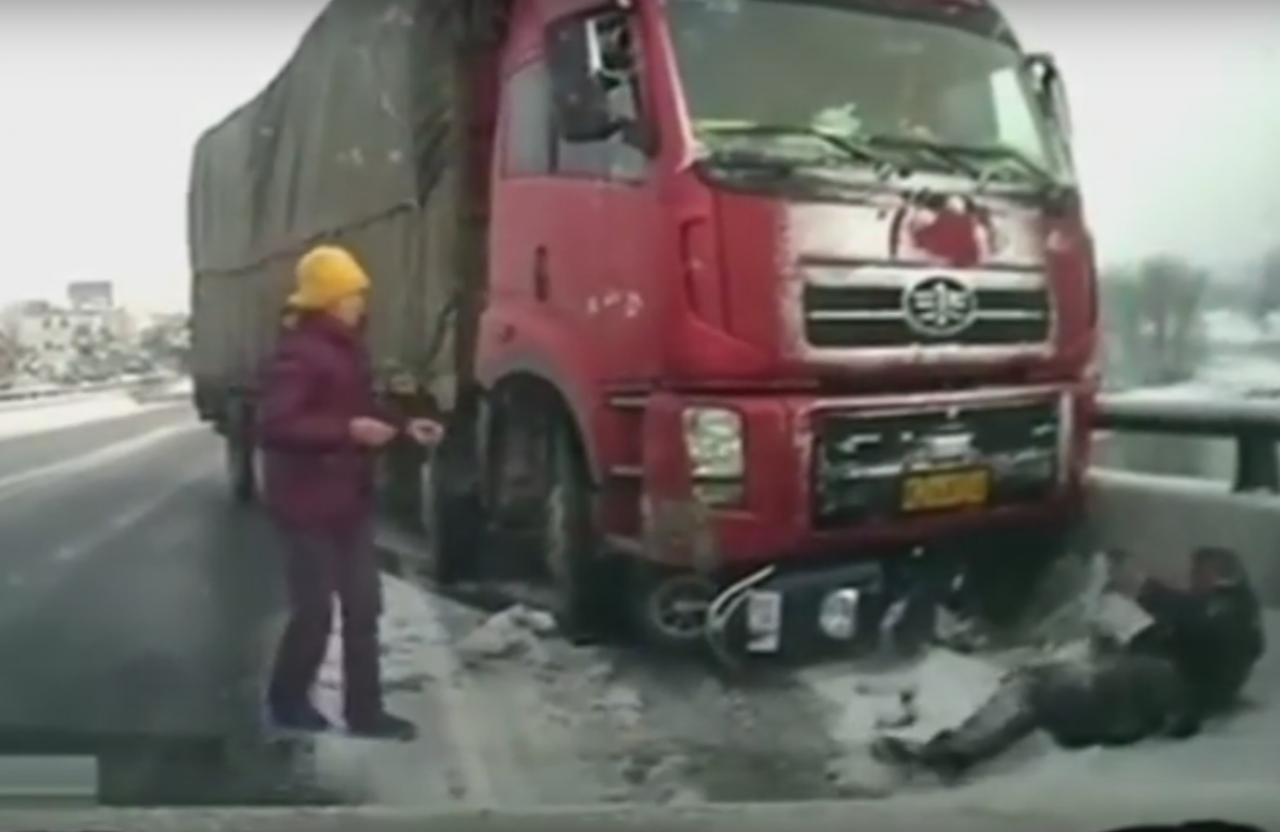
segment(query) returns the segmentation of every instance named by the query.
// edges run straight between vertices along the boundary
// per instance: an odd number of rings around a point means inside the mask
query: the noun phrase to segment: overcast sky
[[[186,302],[185,195],[191,146],[201,129],[256,93],[284,61],[323,0],[0,0],[0,255],[3,263],[0,302],[31,296],[57,296],[68,279],[113,279],[127,302],[151,308],[181,308]],[[1090,216],[1104,259],[1118,261],[1164,250],[1211,262],[1243,262],[1280,237],[1280,7],[1274,0],[1169,0],[1006,0],[1003,4],[1027,47],[1056,53],[1068,79],[1076,122],[1077,150]]]

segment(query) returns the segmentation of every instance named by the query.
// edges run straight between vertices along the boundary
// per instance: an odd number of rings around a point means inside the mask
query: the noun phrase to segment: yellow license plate
[[[904,511],[912,512],[942,510],[984,505],[988,500],[990,488],[989,472],[985,470],[965,470],[924,475],[910,476],[905,479],[902,495],[902,507]]]

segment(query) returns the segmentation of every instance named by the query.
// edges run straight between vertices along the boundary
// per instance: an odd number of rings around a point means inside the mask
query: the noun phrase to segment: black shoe
[[[416,738],[418,734],[417,727],[410,721],[383,711],[372,717],[366,718],[348,718],[348,729],[351,734],[358,736],[377,739],[388,739],[408,742]]]
[[[284,707],[269,705],[268,710],[271,719],[276,727],[288,730],[319,732],[330,730],[332,726],[326,717],[322,714],[309,702],[304,702],[296,706]]]

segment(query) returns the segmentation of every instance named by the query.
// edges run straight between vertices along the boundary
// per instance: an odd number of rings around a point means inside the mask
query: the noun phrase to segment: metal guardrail
[[[146,376],[127,381],[118,380],[67,387],[36,387],[0,390],[0,403],[31,401],[62,398],[105,392],[124,391],[137,387],[171,380],[166,376]]]
[[[1137,392],[1110,394],[1100,397],[1095,430],[1230,439],[1236,444],[1236,465],[1233,489],[1237,492],[1255,492],[1280,493],[1280,463],[1277,458],[1276,444],[1280,437],[1280,402],[1261,400],[1244,400],[1228,401],[1208,399],[1174,398],[1159,394]]]

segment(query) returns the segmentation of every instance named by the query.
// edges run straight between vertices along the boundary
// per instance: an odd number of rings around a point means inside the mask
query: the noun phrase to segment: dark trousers
[[[1039,723],[1036,705],[1037,687],[1043,683],[1036,674],[1019,672],[1006,677],[994,694],[956,728],[944,731],[934,737],[921,749],[920,756],[924,763],[964,768],[995,756],[1035,731]]]
[[[382,606],[381,587],[370,526],[364,524],[353,529],[329,532],[280,528],[284,542],[286,573],[291,610],[290,619],[278,649],[268,695],[271,707],[283,711],[306,704],[326,652],[332,621],[332,599],[336,594],[341,608],[345,711],[348,721],[368,719],[380,713],[383,705],[379,666],[378,621]]]
[[[1095,745],[1125,745],[1158,733],[1184,737],[1194,732],[1197,723],[1185,695],[1185,684],[1172,661],[1158,656],[1118,653],[1089,663],[1053,662],[1016,671],[1005,679],[992,697],[958,727],[933,737],[920,752],[923,761],[964,766],[987,760],[1042,727],[1063,747],[1077,748]]]

